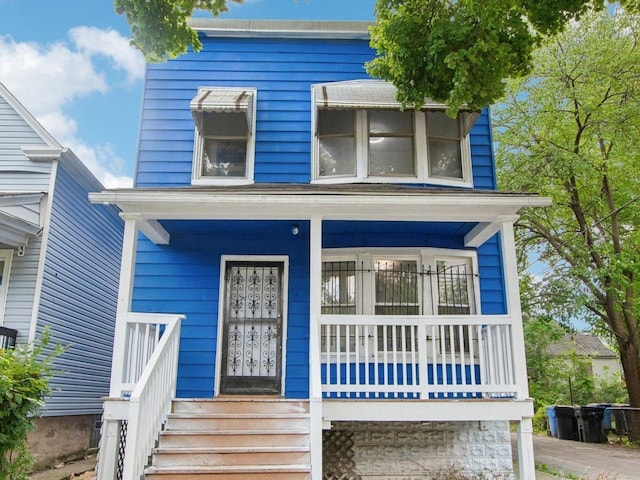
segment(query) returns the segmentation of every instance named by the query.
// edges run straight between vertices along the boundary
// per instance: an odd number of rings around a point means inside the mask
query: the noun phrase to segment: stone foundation
[[[468,478],[479,479],[514,479],[509,429],[509,422],[424,422],[420,423],[388,422],[380,423],[344,422],[334,423],[332,431],[325,431],[323,439],[323,475],[325,479],[392,480],[457,479]]]
[[[100,415],[83,415],[79,416],[45,417],[35,420],[35,429],[28,433],[28,447],[34,459],[33,470],[39,470],[56,464],[63,461],[83,456],[92,448],[97,448]]]

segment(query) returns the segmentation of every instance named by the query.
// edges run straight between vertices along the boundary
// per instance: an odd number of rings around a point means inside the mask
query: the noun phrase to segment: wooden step
[[[242,431],[249,430],[270,431],[308,429],[309,421],[309,414],[267,414],[263,413],[253,414],[248,413],[242,414],[217,413],[193,414],[173,413],[169,415],[166,430],[183,430],[198,431],[221,430],[233,430]]]
[[[241,466],[190,466],[166,468],[151,467],[146,470],[145,475],[145,480],[311,480],[310,465],[243,465]]]
[[[239,446],[254,446],[258,447],[263,445],[280,446],[309,446],[308,429],[273,432],[269,432],[249,430],[241,432],[234,430],[219,430],[214,432],[206,431],[162,431],[159,438],[159,447],[194,447],[203,446],[208,447]]]
[[[308,464],[310,460],[309,448],[305,447],[238,447],[233,446],[209,448],[205,447],[158,448],[154,453],[153,459],[153,466],[203,466],[224,465],[228,466],[235,465],[281,465]]]
[[[174,400],[172,406],[172,413],[283,413],[308,413],[308,402],[304,401],[287,400],[279,399],[265,399],[252,397],[236,399],[234,398],[210,399],[196,399]]]

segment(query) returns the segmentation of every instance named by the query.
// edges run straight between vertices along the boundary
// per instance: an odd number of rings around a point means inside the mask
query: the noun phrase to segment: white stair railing
[[[127,319],[125,346],[125,360],[122,371],[122,382],[117,390],[122,392],[122,398],[109,398],[105,400],[103,433],[101,442],[97,472],[97,480],[125,480],[141,478],[159,432],[171,409],[171,402],[176,393],[177,369],[182,315],[129,313]]]

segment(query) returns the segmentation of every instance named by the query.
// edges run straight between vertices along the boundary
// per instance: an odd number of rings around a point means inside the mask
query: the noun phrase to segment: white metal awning
[[[194,98],[190,101],[190,108],[198,129],[202,131],[203,114],[206,112],[217,112],[230,113],[235,112],[244,113],[247,117],[249,131],[251,131],[254,99],[254,91],[246,89],[228,88],[202,88]]]
[[[402,104],[396,100],[396,90],[392,83],[376,80],[357,80],[313,85],[316,107],[320,109],[402,109]],[[464,136],[467,134],[481,113],[462,109],[459,114],[463,119]],[[446,110],[446,105],[426,98],[421,110]]]

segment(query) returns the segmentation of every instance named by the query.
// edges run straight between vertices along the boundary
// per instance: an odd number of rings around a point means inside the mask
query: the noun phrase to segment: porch
[[[495,193],[447,192],[397,188],[338,189],[320,188],[251,186],[235,191],[203,189],[107,192],[92,195],[92,201],[118,204],[126,221],[119,306],[110,398],[105,403],[105,421],[99,479],[138,478],[143,472],[157,436],[169,414],[176,389],[175,368],[169,360],[179,349],[179,316],[130,313],[138,232],[157,245],[169,245],[196,222],[226,220],[274,220],[282,222],[274,239],[285,239],[284,225],[290,226],[285,234],[295,236],[299,250],[308,261],[297,273],[299,282],[304,273],[306,302],[297,302],[298,327],[303,324],[304,364],[300,363],[308,389],[309,416],[310,470],[312,480],[322,478],[322,433],[336,422],[413,422],[507,420],[518,422],[521,478],[534,478],[531,442],[532,401],[528,397],[512,225],[517,211],[524,206],[547,203],[534,197]],[[472,314],[482,310],[475,297],[475,310],[442,314],[435,302],[417,312],[378,311],[382,306],[371,301],[351,312],[329,314],[323,307],[323,256],[326,248],[338,248],[334,237],[329,243],[324,233],[332,222],[364,221],[375,222],[433,222],[429,235],[440,235],[445,224],[457,232],[460,248],[476,249],[500,231],[499,259],[503,270],[506,314],[493,315]],[[426,282],[417,294],[431,297]],[[432,270],[418,268],[417,272],[423,275]],[[414,263],[421,268],[424,264],[419,257]],[[211,233],[200,225],[198,233]],[[331,261],[340,262],[341,251]],[[163,373],[155,373],[162,363]]]

